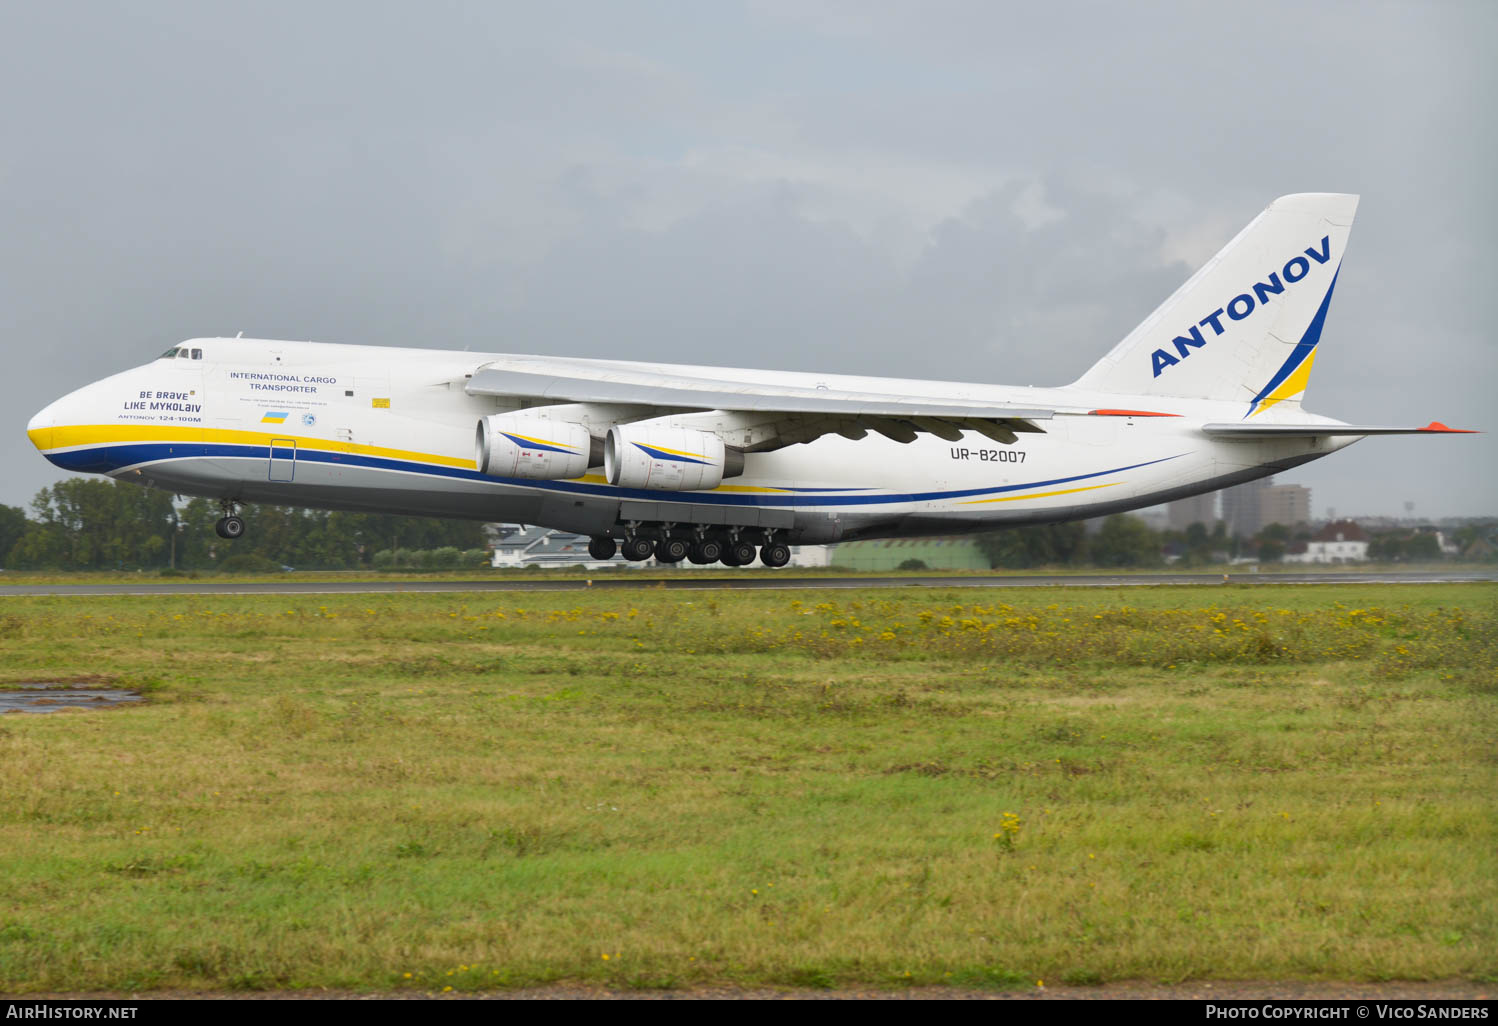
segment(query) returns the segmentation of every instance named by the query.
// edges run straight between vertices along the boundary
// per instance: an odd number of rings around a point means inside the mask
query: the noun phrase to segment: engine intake
[[[591,462],[592,439],[586,427],[581,424],[547,420],[532,415],[498,414],[481,419],[477,424],[475,461],[481,473],[498,477],[553,480],[577,478],[584,475]]]
[[[724,478],[737,476],[743,472],[743,453],[727,448],[717,435],[688,429],[646,424],[617,425],[609,429],[604,446],[605,474],[610,484],[622,487],[672,491],[704,490],[716,488]]]

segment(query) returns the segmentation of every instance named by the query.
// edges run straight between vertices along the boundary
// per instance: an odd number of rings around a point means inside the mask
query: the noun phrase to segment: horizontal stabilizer
[[[1321,437],[1453,433],[1478,433],[1473,431],[1450,428],[1439,422],[1434,421],[1424,427],[1401,427],[1345,424],[1272,424],[1250,423],[1211,423],[1203,425],[1202,432],[1214,438],[1258,439],[1276,437]]]

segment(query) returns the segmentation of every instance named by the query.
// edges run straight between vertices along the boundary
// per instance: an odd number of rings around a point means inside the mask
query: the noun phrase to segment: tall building
[[[1259,494],[1259,519],[1261,527],[1276,523],[1289,527],[1310,523],[1310,488],[1298,485],[1273,485],[1262,490]]]
[[[1201,523],[1210,531],[1218,519],[1217,508],[1218,493],[1213,492],[1172,502],[1167,505],[1168,526],[1174,531],[1184,531],[1194,523]]]
[[[1226,523],[1227,532],[1231,537],[1248,538],[1255,536],[1268,521],[1261,521],[1260,495],[1267,489],[1273,486],[1273,477],[1251,481],[1220,492],[1222,504],[1222,518]]]

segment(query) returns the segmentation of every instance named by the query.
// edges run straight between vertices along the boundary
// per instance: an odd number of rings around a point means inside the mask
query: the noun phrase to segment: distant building
[[[1341,563],[1366,561],[1370,539],[1358,524],[1350,520],[1330,522],[1316,532],[1311,541],[1294,544],[1282,559],[1288,563]]]
[[[1450,557],[1458,557],[1461,553],[1461,547],[1453,535],[1440,530],[1435,531],[1438,543],[1443,555]]]
[[[1311,489],[1298,485],[1272,485],[1261,490],[1259,494],[1259,514],[1260,528],[1276,523],[1289,527],[1310,523]]]
[[[1486,538],[1479,536],[1473,540],[1462,554],[1465,559],[1477,561],[1490,561],[1498,559],[1498,545]]]
[[[1229,536],[1244,539],[1254,537],[1267,522],[1261,519],[1260,495],[1273,484],[1273,477],[1249,482],[1221,491],[1222,515]]]
[[[1311,489],[1298,485],[1275,485],[1272,476],[1221,491],[1222,518],[1226,523],[1229,536],[1245,539],[1254,537],[1266,526],[1277,523],[1289,527],[1310,524]]]
[[[588,553],[589,536],[556,531],[541,527],[516,527],[494,542],[491,564],[494,568],[518,568],[531,566],[554,567],[583,566],[593,568],[627,562],[620,557],[605,561],[594,560]]]
[[[1131,511],[1128,515],[1132,516],[1146,524],[1150,529],[1158,532],[1166,529],[1169,525],[1167,510],[1155,508]]]
[[[1169,527],[1176,531],[1184,531],[1195,523],[1201,523],[1210,531],[1218,519],[1218,493],[1214,492],[1172,502],[1167,505],[1167,519]]]

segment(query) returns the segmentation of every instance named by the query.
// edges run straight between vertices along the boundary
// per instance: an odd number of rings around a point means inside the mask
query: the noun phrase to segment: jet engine
[[[744,453],[725,447],[723,440],[714,434],[644,422],[639,424],[612,426],[603,444],[605,473],[610,484],[622,487],[672,491],[702,490],[716,488],[724,478],[737,476],[743,472]]]
[[[498,414],[479,419],[476,435],[476,464],[481,473],[499,477],[556,480],[582,477],[590,465],[591,437],[587,428],[581,424],[549,420],[523,414]]]

